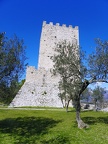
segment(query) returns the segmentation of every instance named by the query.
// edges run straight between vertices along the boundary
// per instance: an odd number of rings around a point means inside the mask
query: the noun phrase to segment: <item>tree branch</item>
[[[97,79],[97,80],[93,78],[94,79],[89,80],[89,84],[99,82],[103,82],[108,83],[108,81],[103,79]]]

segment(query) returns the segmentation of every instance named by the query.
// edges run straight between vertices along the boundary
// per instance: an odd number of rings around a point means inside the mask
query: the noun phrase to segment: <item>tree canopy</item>
[[[24,42],[21,38],[20,40],[15,34],[12,38],[7,38],[5,35],[5,33],[0,33],[0,98],[5,100],[9,97],[14,97],[17,91],[18,91],[17,86],[20,79],[24,73],[25,72],[25,68],[27,64],[25,62],[27,58],[25,52],[26,47],[24,46]]]

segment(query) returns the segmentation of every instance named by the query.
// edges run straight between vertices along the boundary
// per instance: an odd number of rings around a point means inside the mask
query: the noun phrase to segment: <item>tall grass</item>
[[[90,111],[81,113],[81,116],[84,121],[90,125],[90,129],[78,129],[77,126],[75,119],[75,112],[76,111],[72,110],[66,114],[65,110],[53,110],[55,111],[49,110],[18,110],[16,109],[12,110],[0,109],[0,144],[107,144],[108,142],[108,113]]]

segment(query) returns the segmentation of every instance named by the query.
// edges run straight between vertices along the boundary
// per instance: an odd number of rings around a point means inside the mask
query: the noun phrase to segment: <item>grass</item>
[[[74,110],[70,110],[70,112],[66,113],[65,110],[43,110],[21,110],[15,109],[11,110],[7,109],[0,109],[0,144],[107,144],[108,142],[108,113],[99,112],[87,111],[81,113],[81,116],[84,121],[90,125],[90,129],[78,129],[77,126],[75,119],[75,112]]]
[[[49,109],[54,110],[59,110],[57,109],[62,110],[63,110],[63,108],[55,107],[46,107],[34,106],[24,106],[20,107],[14,107],[20,109],[21,108],[25,108],[30,109],[28,108],[33,109],[42,109],[40,110],[44,109],[42,110],[48,110],[46,109],[51,110]],[[69,109],[71,109],[70,107]]]

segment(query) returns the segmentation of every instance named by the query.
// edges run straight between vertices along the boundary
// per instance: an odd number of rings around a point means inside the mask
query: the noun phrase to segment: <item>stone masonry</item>
[[[61,41],[65,40],[72,43],[76,43],[79,44],[79,37],[78,28],[77,26],[73,28],[70,24],[67,28],[67,26],[63,24],[61,27],[59,23],[57,23],[54,25],[51,21],[48,25],[45,21],[43,23],[41,36],[40,43],[39,56],[38,69],[34,69],[36,68],[32,66],[28,66],[27,68],[26,75],[26,80],[24,84],[16,96],[10,104],[9,106],[12,107],[31,106],[40,106],[45,107],[43,106],[54,107],[63,107],[62,103],[59,97],[58,96],[59,91],[58,86],[59,76],[53,76],[51,72],[51,69],[53,69],[53,63],[50,57],[54,55],[54,52],[55,44]]]

